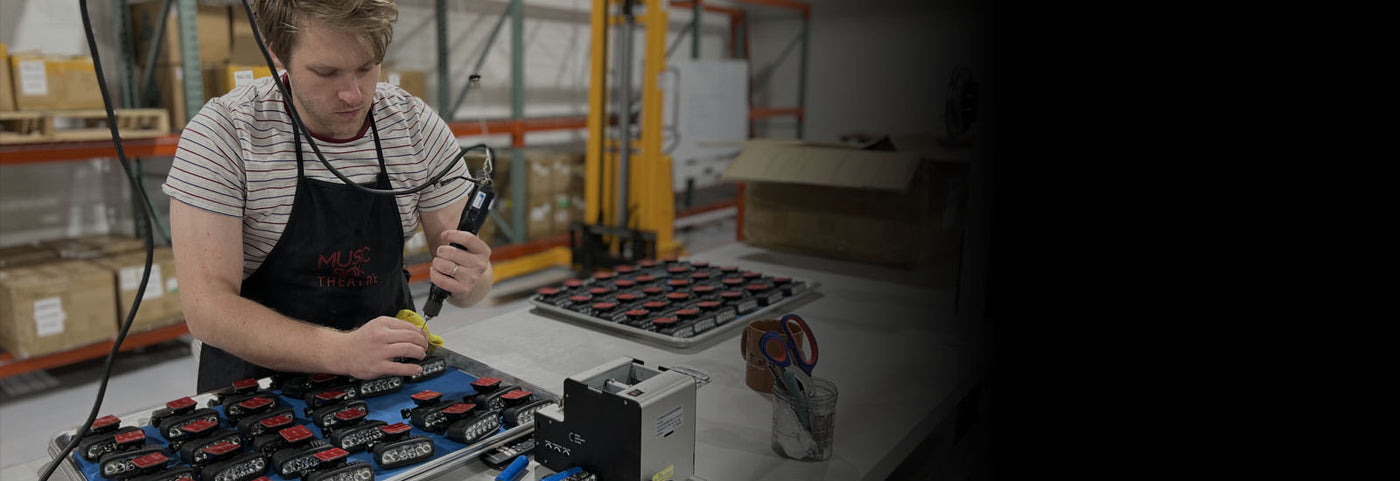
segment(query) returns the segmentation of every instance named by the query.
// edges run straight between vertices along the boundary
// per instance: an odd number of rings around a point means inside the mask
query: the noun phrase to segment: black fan
[[[947,147],[966,146],[971,142],[965,136],[976,118],[976,106],[978,94],[978,83],[973,79],[970,69],[959,64],[954,70],[948,85],[944,117],[947,135],[943,142]]]

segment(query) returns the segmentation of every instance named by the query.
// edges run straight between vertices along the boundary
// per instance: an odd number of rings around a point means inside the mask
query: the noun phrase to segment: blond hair
[[[299,33],[310,22],[316,22],[327,28],[338,31],[355,33],[360,47],[370,53],[377,63],[382,63],[385,53],[393,35],[393,26],[397,19],[398,11],[392,0],[254,0],[251,5],[260,33],[268,47],[283,63],[284,67],[290,62],[291,52],[297,41]]]

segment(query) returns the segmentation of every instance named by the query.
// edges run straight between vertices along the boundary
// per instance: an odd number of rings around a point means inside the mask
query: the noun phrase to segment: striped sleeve
[[[217,99],[213,99],[189,122],[181,135],[171,169],[162,189],[168,195],[186,204],[208,211],[232,217],[244,217],[246,175],[241,157],[235,126],[231,115]]]
[[[450,166],[450,173],[445,176],[444,180],[466,175],[466,164],[462,161],[455,161],[461,150],[457,141],[446,122],[420,99],[416,97],[406,96],[410,101],[410,118],[412,123],[417,123],[416,128],[409,128],[415,144],[424,146],[422,153],[430,178]],[[423,212],[429,212],[444,208],[462,200],[469,192],[469,184],[460,180],[428,188],[418,193],[418,209]]]

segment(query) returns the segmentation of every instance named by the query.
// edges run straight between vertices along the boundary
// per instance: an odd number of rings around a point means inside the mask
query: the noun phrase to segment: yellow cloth
[[[413,324],[428,334],[429,343],[433,346],[442,346],[444,342],[440,336],[433,334],[427,330],[426,324],[426,320],[417,313],[413,311],[404,309],[398,312],[395,317]]]

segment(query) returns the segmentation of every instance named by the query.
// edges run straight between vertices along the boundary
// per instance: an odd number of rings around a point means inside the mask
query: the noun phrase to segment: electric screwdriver
[[[471,203],[464,209],[457,229],[477,235],[489,214],[489,210],[494,199],[494,192],[490,185],[490,179],[482,181],[473,196]],[[451,294],[447,291],[434,284],[430,289],[429,297],[423,308],[423,314],[426,319],[434,318],[440,313],[443,301]],[[467,250],[464,246],[451,242],[452,246],[463,250]]]

